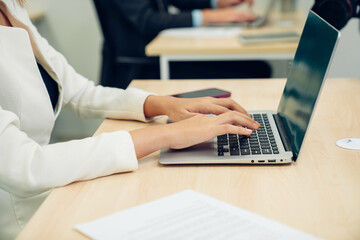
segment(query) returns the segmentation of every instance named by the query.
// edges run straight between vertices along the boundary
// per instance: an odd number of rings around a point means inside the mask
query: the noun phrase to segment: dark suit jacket
[[[104,37],[103,56],[103,66],[101,80],[102,85],[126,88],[133,78],[147,78],[158,77],[150,72],[153,68],[158,76],[158,58],[145,58],[145,46],[161,31],[168,28],[185,27],[192,27],[192,22],[191,9],[201,9],[210,7],[210,0],[94,0],[95,5],[97,10]],[[181,9],[180,13],[175,15],[169,14],[167,10],[169,3]]]

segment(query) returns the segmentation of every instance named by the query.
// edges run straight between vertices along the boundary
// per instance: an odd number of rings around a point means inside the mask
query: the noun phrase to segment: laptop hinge
[[[283,144],[286,151],[291,151],[293,152],[293,156],[292,160],[295,161],[296,161],[297,156],[294,153],[292,149],[291,141],[290,140],[287,133],[282,121],[279,115],[280,114],[273,114],[273,117],[276,125],[278,129],[279,134]]]

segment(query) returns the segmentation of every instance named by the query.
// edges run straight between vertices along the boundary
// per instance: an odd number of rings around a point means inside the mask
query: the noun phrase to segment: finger
[[[220,105],[214,104],[207,104],[202,106],[205,108],[201,109],[200,108],[201,113],[206,114],[212,114],[219,115],[231,111],[228,108]]]
[[[233,100],[232,99],[228,99],[222,98],[224,99],[217,98],[216,100],[214,97],[214,103],[218,104],[229,109],[243,113],[244,113],[250,116],[247,112],[243,107]]]
[[[236,126],[229,124],[224,124],[217,127],[217,135],[230,134],[238,134],[248,136],[250,136],[252,132],[252,130],[244,128],[245,127]]]
[[[253,119],[246,115],[245,114],[233,111],[231,112],[225,113],[218,116],[217,118],[218,122],[216,123],[221,124],[230,124],[239,126],[243,126],[248,128],[256,130],[257,129],[260,127],[260,124]]]

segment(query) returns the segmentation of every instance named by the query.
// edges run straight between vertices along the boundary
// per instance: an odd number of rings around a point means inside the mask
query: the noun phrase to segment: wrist
[[[170,102],[173,97],[169,96],[163,96],[149,95],[145,101],[144,106],[144,111],[145,117],[153,117],[161,115],[167,115],[169,102]]]
[[[217,22],[216,14],[214,14],[214,10],[215,11],[217,10],[207,9],[203,9],[202,11],[203,21],[203,25],[208,25],[209,23],[213,23]]]
[[[139,159],[161,149],[170,147],[173,140],[174,132],[173,130],[169,130],[170,125],[166,124],[167,125],[158,125],[134,130],[130,131],[130,135],[131,135],[135,150],[137,158]]]

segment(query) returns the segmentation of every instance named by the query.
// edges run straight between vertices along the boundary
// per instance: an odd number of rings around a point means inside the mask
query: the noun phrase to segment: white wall
[[[360,23],[359,19],[353,19],[341,30],[341,37],[337,48],[335,54],[329,73],[329,77],[349,77],[356,78],[360,79]]]
[[[332,62],[328,76],[330,78],[336,78],[347,77],[356,78],[360,79],[360,37],[360,23],[359,19],[352,19],[341,31],[341,37]],[[287,73],[286,72],[288,69],[285,63],[281,61],[271,61],[271,65],[277,67],[273,73],[273,77],[285,77]],[[314,2],[313,0],[297,0],[297,7],[306,11],[310,10]],[[281,0],[277,0],[277,7],[279,7]]]
[[[98,82],[101,60],[100,58],[102,37],[100,28],[97,19],[95,10],[91,0],[78,0],[74,1],[70,0],[54,0],[50,1],[44,0],[33,0],[29,2],[29,8],[34,9],[45,9],[45,18],[37,22],[36,24],[40,32],[50,43],[53,46],[64,55],[70,63],[78,72],[95,81]]]
[[[343,77],[349,77],[356,78],[360,79],[360,23],[359,19],[351,19],[348,23],[341,31],[341,37],[334,56],[333,61],[331,65],[328,77],[338,78]],[[312,6],[314,1],[308,0],[298,0],[298,5],[303,9],[309,10]]]

